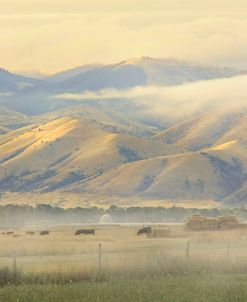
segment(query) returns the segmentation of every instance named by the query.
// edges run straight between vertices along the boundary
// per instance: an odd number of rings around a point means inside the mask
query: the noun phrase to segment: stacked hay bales
[[[221,216],[217,218],[219,224],[219,228],[222,229],[230,229],[240,227],[240,226],[239,222],[235,216]]]
[[[187,228],[194,231],[209,230],[215,230],[219,228],[219,224],[217,219],[213,218],[209,218],[202,216],[198,214],[194,214],[193,216],[189,218],[186,224],[186,228]]]
[[[198,214],[195,214],[190,217],[186,223],[186,228],[190,230],[196,231],[209,230],[222,230],[227,229],[242,228],[246,228],[247,224],[241,223],[239,223],[239,222],[235,216],[222,216],[215,218],[209,218],[202,216]]]

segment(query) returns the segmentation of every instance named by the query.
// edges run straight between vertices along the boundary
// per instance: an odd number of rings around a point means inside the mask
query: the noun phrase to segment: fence
[[[64,254],[45,256],[32,256],[32,260],[30,264],[29,262],[30,258],[29,254],[25,256],[21,255],[19,257],[17,252],[13,251],[10,255],[4,258],[9,260],[7,266],[12,267],[13,272],[16,274],[19,268],[25,271],[25,264],[29,263],[31,266],[27,271],[31,271],[32,264],[36,261],[40,266],[44,265],[45,270],[47,270],[47,264],[52,266],[52,257],[59,257],[59,261],[61,261],[62,266],[66,261],[66,257],[73,258],[77,262],[78,268],[82,268],[79,263],[83,264],[83,262],[88,262],[88,258],[83,255],[62,255]],[[91,265],[88,266],[88,268],[96,269],[99,271],[107,267],[106,263],[109,264],[110,258],[114,259],[114,252],[108,252],[110,251],[104,253],[103,245],[100,241],[97,246],[97,251],[91,254]],[[197,258],[203,255],[198,250],[196,245],[195,250],[194,249],[195,254],[193,256],[193,242],[190,240],[184,242],[184,257],[182,254],[178,255],[186,260],[192,259],[196,256]],[[221,248],[221,259],[230,260],[231,254],[231,246],[230,241],[227,241],[224,247]],[[144,259],[143,252],[136,252],[135,259],[140,261]],[[156,250],[157,254],[153,252],[148,255],[154,258],[158,255],[161,256],[160,250]],[[129,258],[129,255],[127,252],[124,263],[128,265],[128,259],[130,263],[134,260]],[[208,251],[209,246],[204,245],[204,251]],[[164,250],[162,250],[164,257],[168,256],[168,252],[167,255]],[[119,257],[119,253],[118,250],[115,254],[115,256]],[[173,255],[172,250],[171,249],[169,255]],[[43,257],[45,261],[40,261]],[[208,254],[209,258],[213,255]],[[10,260],[12,258],[12,266]],[[148,260],[147,256],[145,259]],[[60,265],[56,266],[59,268]],[[53,271],[57,271],[56,269]]]
[[[199,259],[223,260],[230,261],[238,258],[247,261],[247,237],[242,233],[234,233],[229,232],[215,233],[189,233],[186,239],[183,233],[180,239],[177,231],[175,237],[157,237],[137,236],[137,227],[129,227],[117,227],[113,228],[107,227],[97,229],[95,235],[89,235],[75,236],[71,230],[53,231],[47,236],[40,236],[36,233],[35,235],[31,236],[26,235],[26,232],[17,237],[4,236],[0,236],[0,267],[8,267],[12,268],[14,272],[21,270],[25,272],[30,272],[51,271],[55,272],[72,271],[86,271],[111,269],[116,270],[124,270],[127,268],[140,268],[146,265],[150,266],[155,265],[173,257],[185,260]]]

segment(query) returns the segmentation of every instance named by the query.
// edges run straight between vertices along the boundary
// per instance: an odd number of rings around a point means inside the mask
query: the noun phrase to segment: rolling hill
[[[176,124],[156,134],[155,138],[169,144],[173,144],[191,151],[201,150],[202,148],[206,148],[218,143],[230,141],[242,137],[247,124],[247,112],[246,108],[239,108],[241,109],[226,110],[222,109],[218,110],[212,110],[204,114],[197,116]]]
[[[122,114],[113,108],[105,108],[98,106],[92,106],[86,103],[81,104],[68,107],[53,111],[36,117],[35,119],[44,121],[48,121],[56,118],[65,117],[71,117],[90,120],[98,124],[102,128],[108,131],[116,133],[123,133],[135,135],[143,137],[150,137],[157,133],[160,129],[157,127],[140,122],[135,119],[130,117],[126,114],[127,115]]]
[[[246,120],[244,115],[234,122],[235,127],[228,129],[208,147],[193,151],[187,151],[174,144],[167,144],[156,138],[148,139],[129,134],[112,132],[108,131],[98,123],[83,118],[67,117],[57,118],[50,121],[26,126],[0,136],[0,191],[3,195],[7,192],[32,192],[40,195],[55,192],[61,196],[65,194],[100,196],[105,199],[114,197],[127,199],[136,198],[147,200],[162,200],[176,203],[187,201],[196,203],[217,201],[223,204],[243,204],[247,195],[247,142],[243,136],[245,130]],[[226,140],[234,134],[235,140]]]
[[[139,195],[146,198],[153,198],[178,201],[185,200],[223,200],[241,188],[247,180],[247,146],[236,142],[229,143],[202,151],[182,153],[182,154],[163,156],[126,164],[111,170],[92,180],[80,186],[75,189],[96,194],[110,195],[131,196]]]
[[[3,132],[8,132],[8,130],[19,128],[31,123],[32,122],[32,118],[20,113],[2,106],[0,106],[0,128],[6,130]]]
[[[7,190],[14,191],[27,191],[38,189],[45,191],[51,191],[77,182],[84,181],[96,177],[105,171],[125,163],[137,161],[142,159],[181,152],[178,148],[165,144],[161,142],[124,134],[111,133],[99,127],[99,125],[90,121],[83,119],[77,119],[76,118],[60,118],[38,126],[34,125],[17,130],[0,137],[0,166],[1,170],[0,181],[0,187],[2,192]]]

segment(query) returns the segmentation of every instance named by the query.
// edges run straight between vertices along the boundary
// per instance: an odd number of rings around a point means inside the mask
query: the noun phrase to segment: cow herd
[[[74,234],[75,236],[80,235],[95,235],[95,229],[77,229]],[[12,237],[19,237],[20,235],[21,234],[16,234],[12,231],[6,231],[8,232],[4,232],[0,233],[0,235],[12,235]],[[50,233],[50,231],[48,230],[43,230],[37,233],[41,236],[49,235]],[[34,235],[37,234],[33,231],[28,231],[27,230],[26,235]]]
[[[95,235],[96,232],[95,229],[77,229],[74,234],[75,236],[82,235]],[[137,232],[137,235],[146,235],[150,238],[152,234],[152,230],[150,226],[140,228]],[[6,232],[2,232],[1,235],[12,235],[12,237],[20,237],[20,234],[16,234],[12,231],[8,231]],[[48,230],[43,230],[37,233],[41,236],[45,236],[50,234],[50,231]],[[27,230],[26,235],[34,235],[37,234],[33,231],[28,231]]]

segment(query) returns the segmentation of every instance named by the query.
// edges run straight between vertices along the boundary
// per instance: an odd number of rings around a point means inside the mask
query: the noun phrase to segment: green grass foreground
[[[127,267],[117,270],[108,270],[84,272],[71,272],[63,273],[59,272],[49,273],[27,273],[20,271],[14,273],[11,269],[5,268],[0,270],[0,302],[243,302],[247,302],[247,265],[246,261],[242,261],[234,262],[225,260],[220,262],[218,261],[203,261],[192,259],[169,258],[165,261],[164,257],[162,261],[157,260],[150,266],[146,263],[142,265],[139,269]]]
[[[137,277],[95,282],[87,281],[72,284],[62,285],[54,285],[39,284],[27,285],[7,285],[0,288],[0,301],[5,302],[90,302],[160,302],[158,301],[171,302],[234,302],[247,301],[247,276],[224,275],[220,276],[190,276],[186,277],[168,276],[162,277],[137,279]]]

